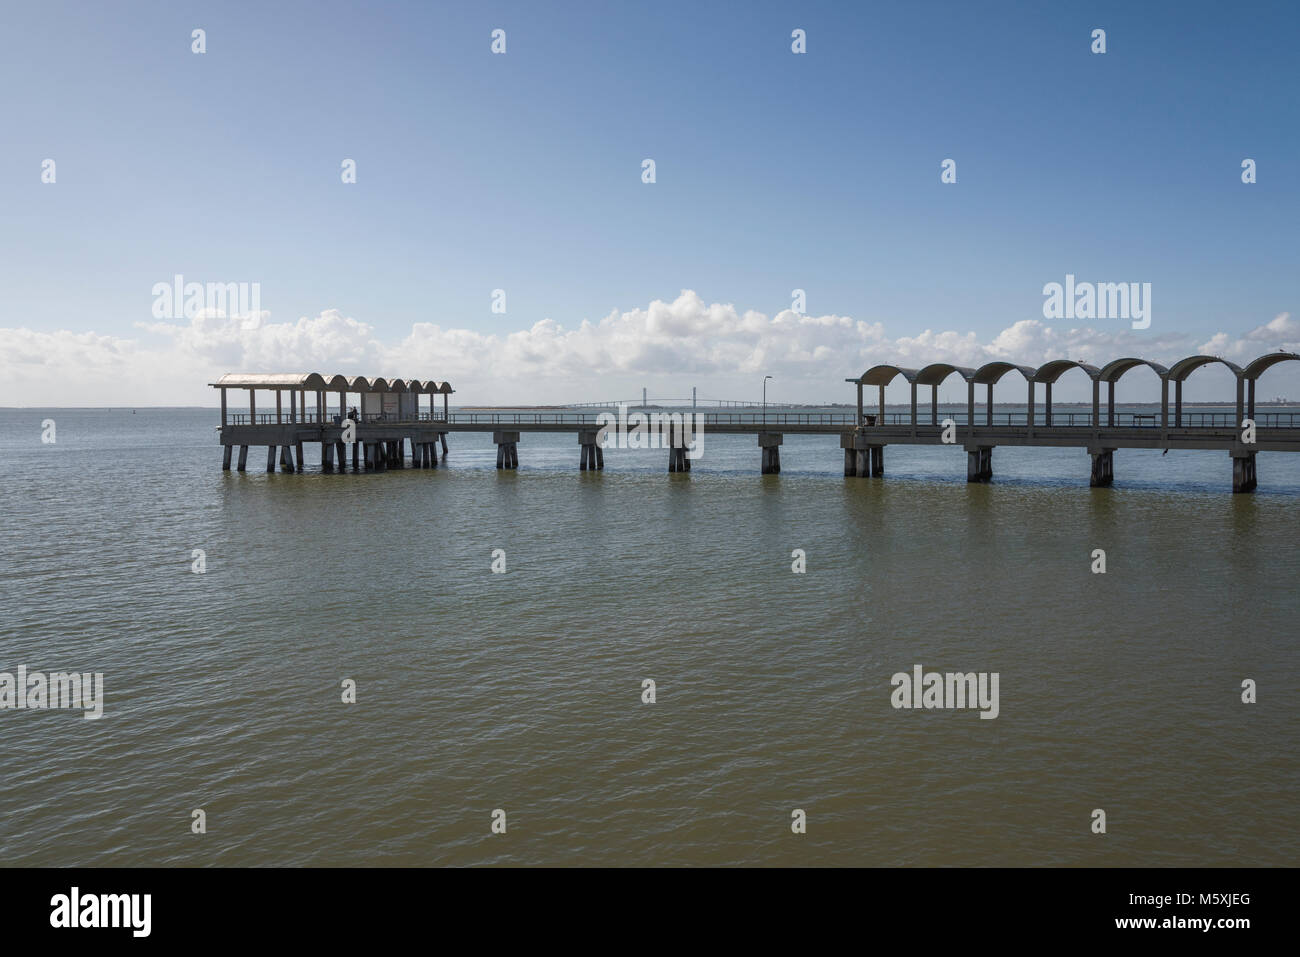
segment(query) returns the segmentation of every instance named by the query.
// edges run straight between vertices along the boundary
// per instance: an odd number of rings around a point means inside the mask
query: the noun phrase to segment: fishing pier
[[[756,436],[762,474],[778,474],[784,434],[837,435],[843,452],[845,477],[883,477],[886,445],[954,445],[967,452],[967,481],[988,482],[993,476],[993,451],[999,446],[1080,447],[1091,456],[1090,485],[1103,488],[1114,481],[1114,452],[1118,449],[1196,449],[1226,452],[1231,459],[1233,492],[1251,492],[1257,485],[1256,454],[1261,451],[1300,452],[1300,412],[1256,412],[1256,385],[1263,372],[1280,362],[1300,360],[1300,354],[1276,351],[1241,366],[1215,356],[1191,356],[1168,367],[1138,358],[1121,358],[1100,367],[1070,360],[1054,360],[1036,368],[995,361],[974,369],[939,363],[915,369],[879,364],[847,382],[857,387],[855,412],[748,411],[665,414],[669,472],[690,471],[692,430]],[[228,374],[211,385],[221,391],[223,469],[230,469],[234,450],[238,448],[237,470],[245,471],[249,447],[267,447],[267,471],[302,471],[304,443],[320,442],[322,472],[344,471],[350,451],[353,471],[405,468],[408,443],[412,468],[436,468],[451,432],[490,432],[497,447],[497,469],[518,469],[520,444],[526,433],[571,433],[577,437],[579,470],[603,470],[606,435],[616,423],[611,413],[555,411],[525,412],[450,412],[451,384],[430,380],[308,374]],[[1217,363],[1229,368],[1235,380],[1235,412],[1183,410],[1183,385],[1198,368]],[[1159,412],[1124,412],[1115,409],[1115,384],[1138,366],[1154,371],[1160,386]],[[1074,369],[1089,377],[1092,394],[1091,411],[1059,411],[1053,407],[1053,384]],[[1025,411],[995,411],[993,389],[1011,375],[1024,383]],[[967,408],[940,413],[938,387],[955,374],[967,384]],[[886,412],[885,388],[900,377],[910,386],[910,411]],[[248,413],[231,413],[226,405],[230,389],[248,391]],[[256,392],[274,392],[275,413],[257,410]],[[878,409],[869,412],[863,403],[872,387],[877,388]],[[339,411],[330,414],[326,401],[336,394]],[[919,403],[928,387],[928,405]]]

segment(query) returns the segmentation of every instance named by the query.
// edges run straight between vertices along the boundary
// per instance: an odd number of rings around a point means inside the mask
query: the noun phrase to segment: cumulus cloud
[[[653,396],[681,398],[697,384],[703,397],[752,399],[763,374],[777,377],[769,394],[779,401],[848,401],[852,396],[843,381],[882,361],[911,367],[937,361],[974,367],[995,358],[1032,366],[1060,356],[1099,364],[1125,354],[1168,362],[1199,351],[1242,362],[1273,349],[1300,350],[1300,324],[1285,313],[1237,337],[1223,332],[1200,344],[1184,334],[1137,335],[1126,329],[1071,328],[1037,319],[1017,321],[985,341],[972,332],[926,330],[916,335],[888,336],[885,324],[836,315],[808,316],[785,310],[772,316],[722,303],[707,303],[689,289],[674,299],[568,326],[549,318],[506,335],[418,322],[401,339],[383,341],[369,324],[333,310],[277,324],[265,314],[233,318],[205,311],[187,322],[140,322],[135,338],[86,333],[0,329],[6,347],[0,360],[0,405],[214,404],[208,383],[224,372],[314,371],[450,379],[464,404],[544,403],[629,398],[648,385]],[[1059,397],[1083,398],[1087,383],[1066,378]]]

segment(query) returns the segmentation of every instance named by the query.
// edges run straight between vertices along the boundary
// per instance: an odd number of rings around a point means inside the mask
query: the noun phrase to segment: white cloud
[[[1221,332],[1200,345],[1184,334],[1137,335],[1126,329],[1069,328],[1037,319],[1016,321],[985,342],[971,332],[925,330],[918,335],[888,337],[885,324],[836,315],[802,316],[787,310],[772,316],[705,301],[689,290],[675,299],[567,327],[549,318],[505,336],[418,322],[400,341],[381,341],[370,325],[332,310],[293,322],[250,321],[203,313],[186,323],[138,323],[139,338],[61,331],[1,328],[0,405],[116,405],[215,404],[207,384],[226,371],[310,371],[409,376],[450,380],[465,404],[547,403],[633,397],[645,385],[658,397],[687,397],[693,384],[707,397],[753,398],[764,374],[776,377],[768,392],[774,401],[851,401],[851,391],[843,381],[882,361],[914,367],[938,360],[973,367],[996,358],[1032,366],[1060,356],[1100,364],[1118,356],[1135,355],[1166,363],[1198,351],[1241,362],[1277,348],[1300,351],[1300,323],[1284,314],[1237,337]],[[1082,399],[1087,385],[1081,376],[1066,376],[1057,396]],[[1264,388],[1269,394],[1297,381],[1297,373],[1284,364]]]

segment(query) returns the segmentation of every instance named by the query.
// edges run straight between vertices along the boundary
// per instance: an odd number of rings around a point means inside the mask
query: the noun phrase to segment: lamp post
[[[766,381],[774,377],[770,375],[765,375],[763,382],[763,397],[762,420],[764,425],[766,425]]]

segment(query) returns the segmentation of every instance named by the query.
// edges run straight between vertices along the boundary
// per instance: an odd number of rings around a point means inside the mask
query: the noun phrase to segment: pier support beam
[[[1090,483],[1090,487],[1108,487],[1112,485],[1114,476],[1113,465],[1113,449],[1107,448],[1088,448],[1092,461]]]
[[[293,459],[293,453],[290,446],[280,446],[280,466],[282,471],[292,474],[295,471]]]
[[[447,453],[448,449],[446,433],[439,433],[439,437],[444,457]]]
[[[841,446],[845,452],[845,475],[860,477],[883,476],[883,445],[871,442],[871,432],[867,429],[860,429],[850,433],[841,433]]]
[[[1244,493],[1253,491],[1257,487],[1256,452],[1243,452],[1231,451],[1233,463],[1233,493]]]
[[[237,470],[242,472],[246,470],[248,451],[249,446],[241,444],[238,459]]]
[[[581,449],[580,462],[580,470],[603,470],[603,451],[598,444],[598,433],[594,431],[584,431],[579,433],[578,437]]]
[[[226,471],[230,470],[232,454],[232,446],[226,444],[223,448],[223,454],[222,469]]]
[[[688,455],[686,429],[670,421],[668,438],[669,452],[668,472],[691,472],[691,460]]]
[[[322,472],[333,472],[334,447],[333,444],[324,440],[321,444],[321,450]]]
[[[305,459],[304,455],[303,442],[299,439],[296,443],[296,461],[295,459],[296,470],[300,473],[304,471],[304,467]]]
[[[277,447],[273,445],[268,447],[268,452],[266,472],[272,474],[275,470],[275,462]]]
[[[517,431],[498,431],[493,433],[493,440],[498,449],[497,458],[497,469],[514,470],[518,468],[517,444],[521,434]],[[445,433],[440,436],[445,443]]]
[[[972,483],[988,483],[992,477],[992,456],[993,446],[966,446],[968,458],[968,475],[967,482]]]
[[[359,471],[359,452],[360,442],[352,442],[352,467],[354,472]]]
[[[780,474],[780,447],[783,442],[783,435],[779,433],[762,432],[758,433],[758,443],[762,453],[761,474]]]

